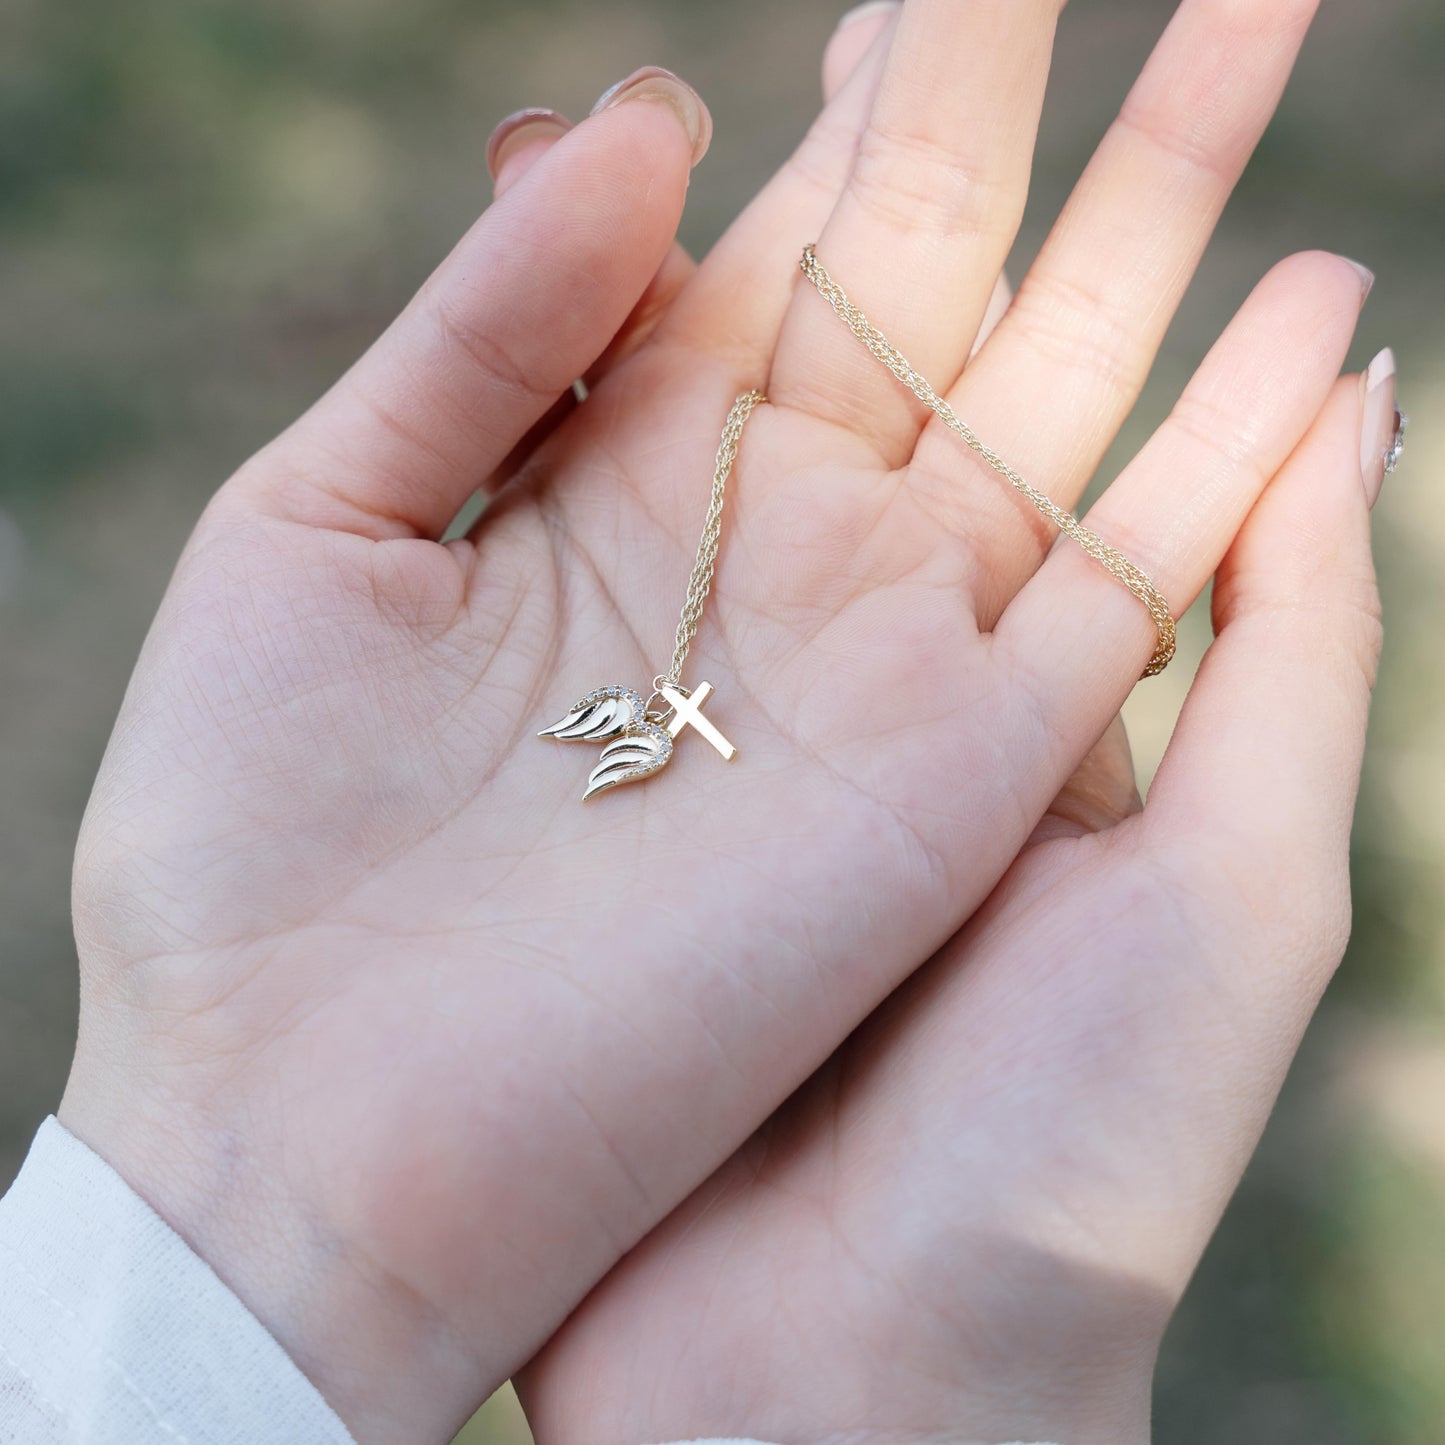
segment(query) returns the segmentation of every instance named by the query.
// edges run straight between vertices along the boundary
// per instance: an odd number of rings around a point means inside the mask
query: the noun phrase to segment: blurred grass
[[[523,3],[232,0],[8,0],[0,18],[0,725],[0,1184],[62,1086],[74,1022],[74,962],[67,921],[68,859],[80,810],[134,654],[190,520],[227,471],[311,399],[385,322],[486,201],[483,143],[494,118],[521,104],[555,104],[579,116],[604,87],[642,62],[668,63],[696,82],[714,107],[718,140],[694,185],[684,235],[699,252],[785,153],[816,104],[816,60],[835,13],[817,0],[704,7],[677,0]],[[1437,724],[1445,691],[1439,644],[1445,521],[1431,486],[1443,463],[1435,420],[1445,396],[1441,237],[1445,232],[1445,9],[1435,0],[1327,3],[1285,104],[1238,196],[1104,478],[1160,417],[1229,311],[1275,258],[1314,244],[1360,256],[1380,273],[1356,361],[1390,341],[1415,420],[1409,459],[1380,506],[1377,538],[1390,629],[1355,847],[1357,934],[1261,1150],[1171,1333],[1158,1377],[1158,1438],[1181,1445],[1438,1445],[1445,1437],[1445,912],[1445,761]],[[1094,0],[1066,11],[1030,210],[1013,270],[1026,263],[1166,17],[1159,0]],[[1151,774],[1189,677],[1180,666],[1129,704],[1141,772]],[[469,1445],[509,1445],[527,1438],[515,1401],[501,1396],[466,1431]],[[1187,649],[1203,650],[1204,618],[1186,626]]]

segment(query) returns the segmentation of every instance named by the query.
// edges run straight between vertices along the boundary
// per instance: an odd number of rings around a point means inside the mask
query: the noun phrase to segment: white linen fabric
[[[7,1445],[332,1445],[356,1445],[341,1420],[268,1332],[197,1254],[98,1156],[51,1117],[38,1130],[20,1174],[0,1203],[0,1441]],[[710,1440],[684,1445],[763,1445],[751,1440]]]

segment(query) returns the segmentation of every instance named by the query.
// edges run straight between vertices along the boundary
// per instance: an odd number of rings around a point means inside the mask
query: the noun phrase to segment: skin
[[[778,1439],[1146,1438],[1148,1377],[1160,1332],[1250,1151],[1347,927],[1346,845],[1378,634],[1360,463],[1362,392],[1337,376],[1367,289],[1353,264],[1317,252],[1286,259],[1253,292],[1162,427],[1089,516],[1183,609],[1215,573],[1216,638],[1142,813],[1116,714],[1153,646],[1148,616],[1116,582],[1049,533],[874,366],[793,268],[804,240],[987,440],[1071,507],[1127,413],[1230,188],[1271,112],[1314,8],[1301,0],[1187,0],[1008,310],[998,280],[1020,214],[1056,12],[1040,0],[914,0],[829,53],[834,94],[801,149],[696,270],[672,245],[698,138],[682,95],[635,94],[500,166],[499,197],[388,333],[323,400],[223,486],[195,529],[143,652],[85,818],[74,877],[83,1019],[61,1117],[181,1231],[281,1341],[362,1442],[441,1440],[514,1372],[543,1445],[747,1432]],[[724,553],[687,678],[716,685],[708,713],[741,749],[731,768],[686,734],[662,776],[579,805],[593,751],[532,736],[597,684],[645,684],[665,661],[722,418],[736,393],[763,382],[772,401],[750,423],[730,492]],[[499,492],[471,538],[436,540],[481,479]],[[584,406],[556,406],[580,374],[597,382]],[[947,59],[978,57],[966,90]]]

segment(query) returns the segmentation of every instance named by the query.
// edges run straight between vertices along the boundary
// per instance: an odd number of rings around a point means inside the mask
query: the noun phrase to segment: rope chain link
[[[805,248],[800,265],[803,272],[864,347],[989,466],[1010,484],[1036,509],[1106,569],[1145,606],[1159,633],[1155,650],[1142,675],[1149,678],[1162,672],[1174,655],[1178,631],[1168,601],[1140,567],[1029,482],[980,439],[848,297],[819,260],[812,244]]]
[[[717,454],[710,501],[676,634],[670,670],[654,682],[666,681],[674,687],[681,688],[681,674],[692,642],[696,636],[716,566],[727,483],[736,460],[744,427],[751,414],[767,397],[755,390],[741,394],[735,401],[724,425]]]

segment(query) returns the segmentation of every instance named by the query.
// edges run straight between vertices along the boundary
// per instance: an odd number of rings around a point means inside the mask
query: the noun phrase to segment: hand
[[[594,1283],[733,1151],[982,902],[1117,709],[1153,645],[1149,620],[1118,584],[1050,537],[879,374],[794,270],[805,240],[991,443],[1071,506],[1130,406],[1209,229],[1276,96],[1306,17],[1298,4],[1249,28],[1236,8],[1188,0],[1167,59],[1152,68],[1003,322],[962,372],[1018,221],[1052,29],[1054,6],[914,0],[838,93],[793,162],[762,192],[640,343],[511,478],[471,540],[437,545],[449,519],[613,340],[665,262],[702,125],[693,100],[616,104],[557,142],[487,214],[398,322],[332,393],[224,487],[196,529],[143,654],[83,827],[75,886],[83,985],[81,1043],[61,1114],[178,1227],[278,1336],[363,1440],[442,1438],[491,1387],[530,1357]],[[1268,477],[1293,452],[1337,375],[1364,292],[1355,267],[1310,254],[1272,272],[1226,332],[1171,420],[1099,504],[1091,519],[1184,607],[1212,573]],[[718,687],[712,712],[743,753],[733,771],[685,739],[668,773],[581,809],[577,753],[531,736],[587,688],[662,667],[696,536],[718,429],[734,394],[765,379],[773,403],[751,423],[732,491],[725,551],[692,667]],[[957,54],[977,60],[969,88],[955,85]]]
[[[617,1267],[517,1381],[538,1444],[686,1439],[727,1434],[783,1441],[1061,1440],[1073,1445],[1147,1445],[1153,1363],[1165,1327],[1257,1140],[1320,992],[1340,957],[1349,928],[1348,840],[1379,635],[1366,505],[1380,479],[1394,399],[1362,409],[1361,378],[1349,378],[1255,509],[1222,566],[1214,595],[1216,638],[1142,812],[1123,726],[1117,721],[1066,786],[999,887],[966,928],[864,1024],[749,1142]],[[1361,426],[1373,470],[1360,485]]]

